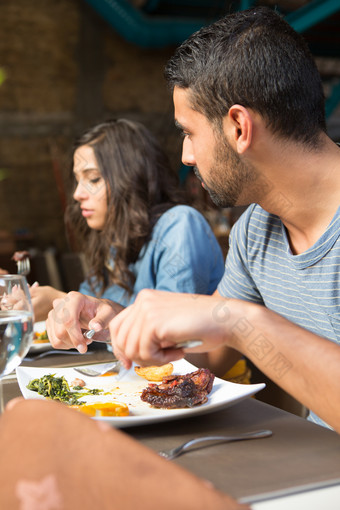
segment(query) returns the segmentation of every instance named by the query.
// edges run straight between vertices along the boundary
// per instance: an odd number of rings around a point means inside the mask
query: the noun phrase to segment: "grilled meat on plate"
[[[141,400],[148,403],[157,408],[179,408],[192,407],[206,402],[213,385],[214,375],[207,369],[198,369],[197,371],[184,375],[173,375],[164,377],[161,384],[149,384],[147,388],[142,391]]]

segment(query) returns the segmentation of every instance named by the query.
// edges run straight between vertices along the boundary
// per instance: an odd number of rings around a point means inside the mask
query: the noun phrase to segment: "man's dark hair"
[[[266,121],[270,130],[286,138],[292,138],[313,147],[317,145],[320,132],[326,130],[323,89],[321,79],[313,58],[303,37],[292,29],[282,17],[272,9],[267,7],[259,7],[231,14],[191,35],[177,50],[166,66],[165,77],[172,91],[175,86],[190,90],[191,107],[206,116],[210,122],[220,125],[223,118],[233,104],[240,104],[259,113]]]

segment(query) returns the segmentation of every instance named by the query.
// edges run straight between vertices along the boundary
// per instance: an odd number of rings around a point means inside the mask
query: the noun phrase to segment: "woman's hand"
[[[34,313],[35,321],[41,321],[46,320],[49,312],[53,307],[53,301],[56,299],[66,297],[66,293],[58,290],[50,286],[39,286],[38,283],[34,283],[30,288],[30,292]]]
[[[26,297],[24,291],[18,285],[14,285],[11,290],[9,294],[3,294],[0,301],[0,310],[19,310],[25,308]]]

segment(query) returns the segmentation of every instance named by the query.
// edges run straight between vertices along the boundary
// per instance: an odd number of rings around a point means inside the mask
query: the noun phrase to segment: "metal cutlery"
[[[121,365],[120,361],[116,360],[115,361],[108,363],[102,365],[101,367],[94,369],[86,367],[79,368],[75,368],[76,371],[85,376],[94,377],[103,375],[108,372],[113,371],[117,371],[118,369],[118,374],[117,378],[121,379],[124,374],[127,370]],[[175,348],[181,349],[190,348],[196,347],[202,344],[202,340],[193,340],[177,343]]]
[[[29,257],[25,257],[20,260],[17,261],[17,273],[21,275],[26,276],[30,273],[31,268],[30,265],[30,261]]]
[[[103,375],[110,371],[118,371],[118,380],[122,377],[126,370],[117,359],[113,362],[107,363],[98,368],[94,369],[86,367],[78,368],[74,368],[76,371],[85,376],[94,377]],[[176,344],[175,348],[180,349],[191,348],[199,346],[202,344],[202,340],[192,340],[190,341],[181,342]],[[82,334],[85,336],[85,333]]]
[[[63,350],[51,349],[49,350],[38,354],[30,355],[26,355],[23,361],[32,361],[40,359],[48,356],[61,354],[62,355],[69,355],[82,357],[91,354],[91,352],[87,352],[81,355],[78,351],[74,350],[68,351],[70,350]]]
[[[83,333],[84,338],[90,339],[94,336],[95,332],[94,328],[89,330],[82,330],[82,335]]]
[[[195,450],[196,449],[206,446],[209,442],[217,444],[227,442],[231,442],[269,437],[273,434],[271,430],[259,430],[241,434],[225,436],[221,435],[211,436],[205,436],[196,438],[188,441],[172,449],[158,452],[160,456],[168,460],[171,460],[188,451],[191,447],[196,446]]]
[[[74,367],[74,370],[81,374],[85,376],[94,377],[103,375],[108,372],[113,371],[117,371],[118,373],[118,377],[122,376],[121,371],[125,371],[124,367],[121,365],[120,361],[116,360],[113,362],[103,364],[99,367],[96,367],[96,369],[94,369],[87,367]]]
[[[188,341],[179,342],[173,346],[167,348],[171,349],[174,348],[179,349],[192,348],[196,347],[201,346],[203,342],[200,340],[190,340]],[[92,339],[94,335],[97,332],[93,329],[89,329],[89,330],[82,329],[82,333],[85,339]],[[104,342],[103,340],[97,340],[106,343],[111,343],[109,339]],[[96,341],[95,338],[94,341]]]
[[[162,350],[171,349],[187,349],[197,347],[202,345],[204,343],[200,340],[189,340],[187,341],[179,342],[172,346],[166,347]]]

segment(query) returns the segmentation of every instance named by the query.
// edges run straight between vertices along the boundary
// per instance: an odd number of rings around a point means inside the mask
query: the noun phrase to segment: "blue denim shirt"
[[[194,208],[184,205],[177,205],[165,212],[159,219],[155,225],[149,242],[143,247],[136,263],[129,265],[136,278],[131,297],[119,285],[113,285],[107,288],[101,296],[125,306],[133,303],[139,291],[145,288],[179,292],[206,294],[212,294],[215,290],[224,273],[224,262],[221,249],[209,225],[203,216]],[[87,280],[80,285],[79,291],[84,294],[95,296]]]

